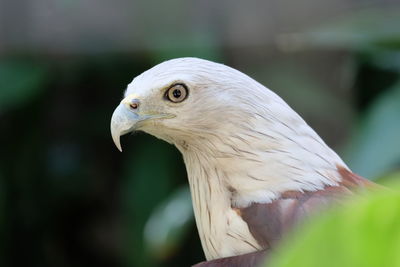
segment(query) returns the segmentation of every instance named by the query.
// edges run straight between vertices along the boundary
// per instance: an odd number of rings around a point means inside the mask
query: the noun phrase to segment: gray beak
[[[122,152],[122,148],[120,142],[120,136],[121,136],[134,130],[136,125],[139,120],[140,122],[140,116],[136,113],[130,110],[122,102],[115,110],[112,115],[110,128],[113,141],[117,148]]]

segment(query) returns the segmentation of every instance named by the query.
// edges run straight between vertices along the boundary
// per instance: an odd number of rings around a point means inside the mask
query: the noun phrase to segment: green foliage
[[[400,266],[400,229],[399,225],[400,217],[400,192],[388,191],[353,200],[344,209],[334,210],[312,221],[308,225],[304,225],[285,240],[270,263],[265,266],[282,267],[290,266],[303,267],[332,266],[351,267]]]
[[[0,112],[4,111],[9,108],[14,107],[21,106],[26,103],[32,101],[45,88],[44,86],[48,79],[48,73],[46,68],[40,65],[27,61],[15,61],[12,60],[8,61],[2,61],[0,64]]]
[[[400,161],[400,132],[400,82],[391,88],[380,97],[371,105],[349,143],[348,151],[346,157],[353,170],[366,177],[377,177],[395,168],[396,164]]]
[[[121,196],[122,200],[124,219],[127,234],[124,238],[124,252],[127,266],[148,266],[154,264],[154,260],[150,252],[145,249],[143,234],[146,222],[150,216],[152,210],[156,208],[157,204],[163,201],[173,189],[176,175],[176,159],[179,158],[178,153],[171,145],[156,139],[148,135],[139,135],[135,137],[135,145],[130,145],[129,154],[125,161],[125,171],[123,175],[123,180]]]
[[[394,184],[399,183],[400,179],[400,170],[397,170],[397,171],[389,173],[389,174],[379,177],[379,178],[376,182],[382,185],[389,187],[393,185]]]
[[[190,199],[190,192],[188,186],[183,186],[172,192],[172,193],[169,197],[159,204],[150,217],[146,224],[144,231],[144,240],[148,251],[155,257],[162,259],[166,258],[179,247],[188,231],[191,223],[193,223],[193,211]]]
[[[400,10],[395,8],[390,10],[386,8],[380,9],[371,8],[354,11],[350,11],[333,19],[332,21],[323,23],[315,28],[307,30],[307,32],[297,37],[300,38],[309,45],[315,47],[334,48],[351,49],[356,51],[382,49],[397,50],[400,46],[400,34],[398,26],[400,23]]]

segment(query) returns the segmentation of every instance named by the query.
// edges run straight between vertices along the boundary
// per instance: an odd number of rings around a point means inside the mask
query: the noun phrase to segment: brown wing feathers
[[[344,201],[346,197],[351,195],[358,189],[376,188],[377,185],[357,175],[342,167],[338,167],[338,172],[343,178],[341,183],[337,186],[326,186],[323,190],[302,192],[296,191],[288,191],[283,193],[280,198],[270,203],[263,204],[255,203],[245,208],[241,209],[241,216],[248,226],[250,231],[254,237],[263,248],[269,248],[294,226],[300,221],[306,219],[311,215],[317,212]]]
[[[366,189],[368,190],[385,189],[385,187],[381,186],[366,179],[360,176],[341,166],[337,166],[339,174],[340,174],[342,178],[342,182],[340,184],[349,189],[354,191],[355,190],[361,190]]]
[[[338,171],[342,178],[338,186],[328,186],[321,190],[310,192],[288,191],[283,193],[280,198],[270,203],[263,204],[255,203],[245,208],[240,209],[234,208],[247,224],[251,233],[257,241],[266,251],[255,252],[243,255],[220,259],[202,263],[195,266],[255,266],[264,259],[268,250],[277,242],[295,225],[300,221],[305,220],[311,215],[328,207],[342,202],[356,191],[366,189],[375,189],[380,188],[380,186],[361,177],[353,173],[344,167],[338,166]]]

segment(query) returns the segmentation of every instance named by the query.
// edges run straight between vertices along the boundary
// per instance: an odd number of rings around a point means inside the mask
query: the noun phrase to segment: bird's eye
[[[188,92],[187,88],[185,85],[181,84],[175,84],[168,89],[166,93],[166,98],[172,102],[177,103],[181,102],[186,99]]]

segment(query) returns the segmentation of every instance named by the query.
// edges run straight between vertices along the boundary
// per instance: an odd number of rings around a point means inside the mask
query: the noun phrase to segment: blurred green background
[[[180,155],[175,148],[150,136],[139,133],[122,139],[124,153],[120,153],[113,145],[109,131],[110,117],[128,83],[137,75],[163,60],[184,56],[196,56],[224,63],[243,71],[279,94],[340,154],[354,171],[370,179],[386,183],[391,180],[400,180],[400,3],[396,0],[333,0],[328,2],[315,0],[233,1],[134,1],[0,0],[0,266],[186,266],[204,260],[193,219],[184,166]]]

